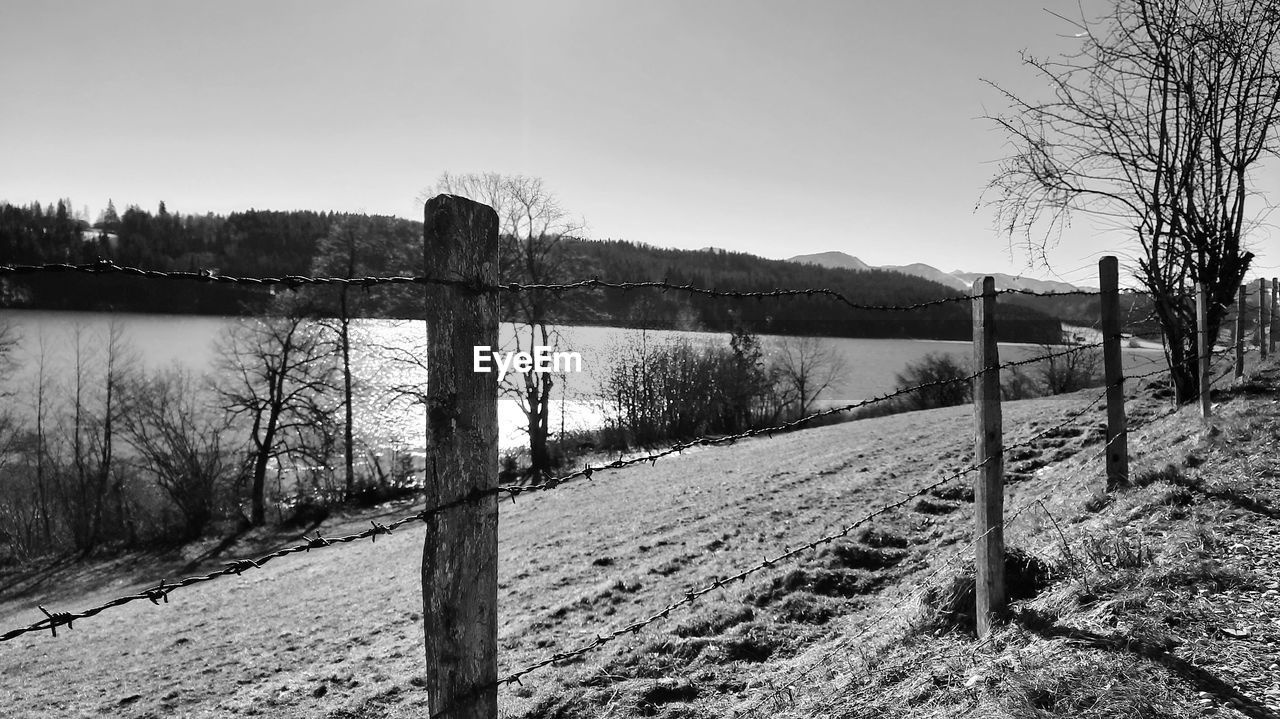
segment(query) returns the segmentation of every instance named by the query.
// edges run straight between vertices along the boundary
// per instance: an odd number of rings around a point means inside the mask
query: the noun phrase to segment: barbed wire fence
[[[674,444],[665,449],[603,464],[593,465],[535,484],[525,485],[501,485],[487,491],[478,491],[446,503],[426,508],[384,524],[372,520],[370,528],[354,534],[326,537],[319,533],[303,542],[254,558],[228,562],[222,569],[172,582],[162,580],[144,591],[115,598],[97,606],[76,612],[49,612],[42,608],[45,618],[30,625],[0,633],[0,642],[31,632],[50,631],[55,637],[57,626],[71,626],[75,620],[92,617],[108,609],[146,599],[154,604],[167,603],[170,592],[228,576],[239,576],[248,571],[261,568],[272,560],[296,554],[366,539],[376,542],[378,536],[415,522],[423,522],[452,508],[471,503],[490,495],[514,498],[524,494],[552,490],[574,480],[590,480],[595,473],[652,463],[696,447],[728,445],[753,437],[768,437],[796,430],[819,419],[872,406],[925,390],[952,385],[963,385],[992,371],[983,370],[957,378],[943,379],[915,385],[857,402],[811,413],[792,421],[730,435],[703,437]],[[1008,369],[1099,348],[1100,342],[1000,364],[998,370]],[[977,469],[972,467],[925,487],[875,514],[880,514],[895,509],[927,492]],[[776,558],[762,564],[762,568],[771,566],[781,559]],[[1088,405],[1089,410],[1106,397],[1099,397]],[[838,534],[845,536],[861,522]]]
[[[849,404],[810,413],[794,420],[728,435],[708,436],[672,444],[664,449],[583,468],[530,485],[499,485],[487,478],[480,485],[385,524],[371,521],[368,529],[339,537],[303,536],[303,542],[251,559],[236,560],[216,571],[171,582],[163,579],[143,591],[118,597],[97,606],[75,612],[53,611],[38,606],[44,618],[0,634],[0,643],[33,632],[49,631],[55,637],[58,629],[127,603],[146,600],[156,604],[167,603],[173,591],[258,569],[277,559],[378,537],[414,523],[428,524],[453,508],[485,506],[486,500],[552,490],[576,480],[590,480],[598,473],[652,463],[696,447],[730,445],[755,437],[771,437],[809,426],[822,418],[849,413],[948,385],[968,385],[1011,369],[1120,344],[1119,323],[1102,321],[1102,340],[1009,362],[988,364],[965,376],[922,383]],[[370,277],[356,278],[289,276],[259,278],[223,276],[212,272],[172,272],[125,267],[105,261],[91,264],[0,265],[0,276],[45,273],[116,274],[157,280],[295,287],[318,285],[409,285],[435,287],[461,294],[481,296],[530,291],[566,292],[585,289],[654,290],[680,292],[723,299],[755,299],[824,296],[852,310],[908,312],[946,304],[974,304],[1003,295],[1059,296],[1070,295],[1107,296],[1103,291],[1049,292],[1010,289],[987,291],[901,305],[880,305],[854,302],[840,292],[823,288],[781,289],[748,292],[672,284],[666,281],[618,282],[593,279],[557,284],[487,283],[471,272],[453,271],[453,278],[413,277]],[[1012,444],[1002,446],[998,453],[923,485],[892,502],[878,506],[851,523],[692,590],[641,619],[601,633],[577,647],[561,651],[498,677],[465,677],[463,688],[434,686],[431,716],[482,716],[473,711],[483,696],[493,696],[499,686],[517,684],[534,671],[580,657],[670,617],[708,594],[737,583],[848,536],[857,529],[959,479],[1003,463],[1005,452],[1027,446],[1068,426],[1104,402],[1110,403],[1125,381],[1136,382],[1167,373],[1166,367],[1140,375],[1110,375],[1102,393],[1060,422]],[[1086,471],[1083,467],[1071,477],[1063,478],[954,550],[949,558],[935,564],[928,578],[967,560],[965,553],[1006,528],[1031,507]],[[925,588],[923,581],[916,591],[904,595],[854,633],[841,639],[824,657],[849,646],[882,623]],[[807,672],[824,663],[821,658],[738,716],[750,713],[803,679]],[[1111,428],[1098,457],[1105,457],[1139,425]],[[1201,392],[1206,393],[1231,370],[1216,378],[1202,377]],[[1237,336],[1232,346],[1212,352],[1216,357],[1232,351],[1245,340]],[[1111,301],[1121,294],[1143,294],[1138,290],[1112,288]],[[1147,425],[1177,411],[1176,405],[1169,413],[1142,421]],[[440,669],[428,666],[428,675]]]
[[[856,632],[844,634],[822,652],[791,671],[786,682],[774,683],[755,701],[733,712],[734,719],[757,715],[765,708],[772,712],[795,707],[794,689],[822,669],[830,669],[835,659],[852,654],[857,642],[878,627],[895,620],[900,624],[910,624],[915,618],[903,612],[914,603],[919,604],[935,587],[938,578],[952,572],[959,572],[972,563],[973,552],[977,544],[997,528],[993,527],[948,550],[946,557],[937,561],[923,574],[914,576],[915,588],[893,600],[860,625]],[[1038,507],[1048,513],[1043,502],[1056,494],[1066,485],[1097,477],[1099,473],[1098,463],[1118,440],[1117,435],[1082,460],[1074,470],[1057,473],[1057,478],[1007,513],[1001,528],[1005,532],[1027,512]],[[1077,411],[1068,413],[1064,419],[1028,438],[1006,447],[1006,451],[1033,445],[1036,440],[1053,436],[1063,429],[1077,423],[1088,412],[1106,400],[1106,389]],[[1178,413],[1180,407],[1175,404],[1163,412],[1129,424],[1126,432],[1131,436],[1144,427],[1151,426]],[[877,676],[893,670],[889,665],[875,666],[864,657],[854,671],[865,685]],[[1043,558],[1048,548],[1061,547],[1068,555],[1065,560],[1073,562],[1064,539],[1051,542],[1047,547],[1032,553]],[[1135,382],[1164,374],[1164,369],[1125,377],[1122,382]],[[1214,353],[1221,356],[1236,349],[1234,344]],[[1231,372],[1230,368],[1218,376],[1218,381]],[[976,650],[985,640],[969,648],[970,653]],[[1258,352],[1257,348],[1246,347],[1245,352]]]

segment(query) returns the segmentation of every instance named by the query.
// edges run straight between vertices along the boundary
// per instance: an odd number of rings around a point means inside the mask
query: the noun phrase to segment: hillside
[[[1102,494],[1095,392],[1005,404],[1006,444],[1044,433],[1009,460],[1006,494],[1010,546],[1036,554],[1050,570],[1014,586],[1039,590],[989,642],[976,643],[927,608],[968,550],[969,510],[963,481],[945,486],[851,535],[731,585],[576,660],[537,670],[498,695],[506,717],[953,717],[1114,717],[1273,716],[1280,708],[1280,671],[1273,652],[1280,639],[1277,464],[1270,447],[1280,429],[1278,371],[1272,365],[1255,381],[1220,399],[1210,431],[1190,410],[1167,416],[1167,406],[1141,389],[1130,402],[1131,444],[1134,489]],[[968,462],[971,409],[955,407],[826,427],[686,454],[502,505],[500,528],[500,674],[511,671],[648,616],[692,590],[826,534]],[[0,646],[0,705],[16,717],[158,716],[363,718],[421,716],[423,702],[420,574],[421,531],[410,525],[379,539],[288,556],[256,571],[175,592],[167,604],[132,603],[44,636],[29,634]],[[249,536],[224,554],[183,566],[213,542],[172,555],[138,556],[106,564],[63,567],[0,582],[0,628],[38,619],[37,603],[53,611],[76,608],[298,541],[296,534]],[[404,504],[324,523],[316,529],[331,537],[414,511]]]
[[[421,223],[390,217],[299,211],[253,211],[196,217],[131,208],[97,234],[55,209],[50,212],[0,203],[0,264],[91,263],[107,259],[121,265],[172,271],[206,270],[229,276],[278,277],[293,275],[422,275]],[[908,312],[883,312],[853,309],[820,295],[727,302],[679,291],[641,293],[614,289],[578,289],[567,293],[548,310],[553,323],[718,331],[744,327],[759,333],[891,338],[966,339],[970,336],[969,308],[954,303]],[[557,244],[547,266],[559,266],[552,276],[538,275],[538,281],[575,281],[592,278],[615,282],[661,281],[710,289],[768,293],[778,288],[831,290],[860,305],[915,305],[959,294],[951,287],[887,271],[822,268],[721,250],[677,250],[624,241],[565,239]],[[116,275],[26,274],[0,277],[0,307],[232,315],[264,312],[278,296],[273,288],[251,285],[187,282],[182,284]],[[365,288],[353,299],[357,316],[417,318],[423,314],[423,294],[403,285]],[[1017,308],[1002,316],[1002,340],[1055,343],[1060,337],[1059,321],[1034,309]],[[336,313],[339,291],[336,287],[292,288],[287,297],[301,299],[318,313]],[[503,302],[503,320],[517,320],[517,302]],[[499,278],[507,283],[529,278],[513,269]]]
[[[741,324],[761,333],[852,337],[969,339],[971,312],[966,303],[948,303],[910,311],[856,310],[822,295],[764,299],[737,303],[675,291],[642,294],[620,290],[573,294],[557,311],[560,321],[572,324],[610,324],[664,328],[726,330]],[[815,288],[836,291],[853,303],[883,306],[910,306],[962,294],[937,283],[884,270],[856,271],[761,258],[751,254],[718,250],[687,251],[624,241],[565,240],[564,247],[570,274],[612,281],[667,281],[675,285],[768,293],[778,288]],[[1000,330],[1004,341],[1056,342],[1061,335],[1058,321],[1037,310],[1010,305],[1001,317]]]

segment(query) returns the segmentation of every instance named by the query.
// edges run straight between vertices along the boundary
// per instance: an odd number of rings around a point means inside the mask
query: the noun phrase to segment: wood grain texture
[[[996,297],[994,279],[986,277],[975,280],[973,287],[973,323],[974,371],[991,370],[974,378],[973,399],[975,423],[975,461],[980,467],[975,476],[974,492],[976,555],[976,601],[977,635],[984,639],[991,631],[994,615],[1003,611],[1005,603],[1004,573],[1002,420],[1000,398],[999,360],[994,318]]]
[[[1106,453],[1107,487],[1111,489],[1127,484],[1129,473],[1128,465],[1127,422],[1125,410],[1124,376],[1122,363],[1120,313],[1118,289],[1118,262],[1115,256],[1105,256],[1099,260],[1099,272],[1101,296],[1101,328],[1103,343],[1104,380],[1106,384],[1107,420],[1106,440],[1108,444]]]
[[[481,293],[457,286],[427,286],[427,333],[428,343],[427,449],[433,476],[427,478],[428,507],[487,492],[482,498],[458,506],[428,519],[422,566],[428,712],[467,719],[492,719],[497,716],[496,663],[497,623],[497,497],[497,384],[495,375],[473,371],[474,346],[498,347],[498,296],[494,292]],[[492,208],[461,197],[440,194],[425,205],[424,248],[427,276],[471,281],[491,287],[498,282],[498,217]]]

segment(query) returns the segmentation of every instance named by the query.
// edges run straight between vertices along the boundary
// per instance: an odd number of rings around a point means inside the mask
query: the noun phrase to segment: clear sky
[[[716,246],[775,258],[840,249],[875,265],[923,262],[948,270],[1007,272],[1093,284],[1097,254],[1123,248],[1123,235],[1096,232],[1081,220],[1051,257],[1054,273],[1034,267],[991,228],[991,213],[974,207],[1003,150],[1001,135],[979,116],[1002,105],[983,77],[1031,94],[1039,87],[1019,65],[1018,50],[1049,53],[1067,46],[1070,27],[1046,10],[1078,15],[1077,0],[769,0],[468,0],[177,2],[170,0],[6,2],[0,36],[0,199],[22,204],[68,197],[95,218],[107,200],[185,213],[250,209],[315,209],[420,216],[417,195],[442,172],[496,171],[540,176],[587,225],[589,236],[688,248]],[[1261,247],[1260,265],[1275,263]]]

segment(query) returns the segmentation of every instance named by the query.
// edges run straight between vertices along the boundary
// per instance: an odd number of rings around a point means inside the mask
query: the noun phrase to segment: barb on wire
[[[408,523],[425,521],[435,514],[497,493],[493,491],[476,491],[466,496],[398,519],[386,525],[371,520],[371,527],[357,533],[335,537],[323,537],[318,533],[310,538],[303,535],[304,542],[251,559],[242,559],[226,562],[223,568],[204,575],[193,576],[172,582],[162,580],[153,586],[134,594],[117,597],[97,606],[77,612],[50,612],[38,606],[45,618],[25,627],[16,628],[0,634],[0,641],[10,640],[29,632],[51,630],[54,637],[58,626],[71,627],[73,621],[94,616],[108,609],[139,600],[148,600],[155,604],[168,603],[170,593],[178,589],[230,575],[240,575],[244,572],[260,568],[272,560],[292,554],[348,543],[367,538],[375,542],[378,535],[391,533],[395,529]]]

